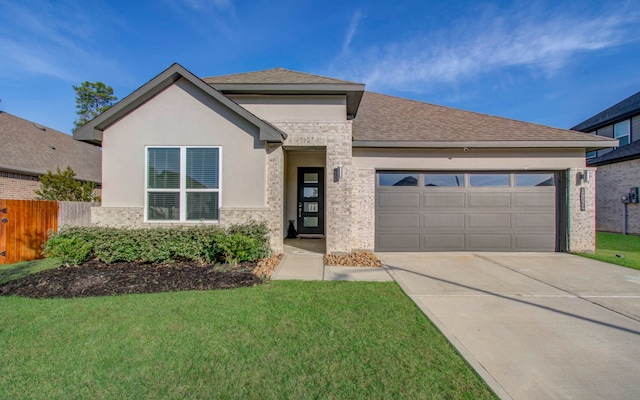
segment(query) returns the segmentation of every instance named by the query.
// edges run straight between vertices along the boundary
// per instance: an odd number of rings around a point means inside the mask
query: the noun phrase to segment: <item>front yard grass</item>
[[[0,297],[0,398],[29,398],[56,399],[79,398],[172,398],[329,399],[464,398],[471,399],[496,398],[491,391],[442,335],[394,283],[274,281],[266,285],[225,291],[196,291],[87,298],[38,300],[15,297]]]
[[[61,261],[55,258],[44,258],[46,259],[41,259],[10,264],[0,265],[0,285],[21,277],[38,272],[49,269],[57,268],[61,265]]]
[[[640,270],[640,236],[630,235],[626,235],[604,232],[596,232],[596,252],[592,254],[583,253],[578,255],[618,265]]]

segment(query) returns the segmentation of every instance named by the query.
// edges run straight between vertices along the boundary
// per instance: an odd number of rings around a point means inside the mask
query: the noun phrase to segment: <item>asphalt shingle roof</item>
[[[57,166],[64,170],[69,164],[73,169],[78,179],[101,183],[101,148],[75,140],[71,136],[53,129],[46,127],[5,112],[0,111],[0,170],[8,170],[30,174],[44,174],[48,170],[55,171]]]
[[[571,128],[573,130],[588,132],[599,127],[613,122],[617,122],[616,120],[626,117],[633,114],[640,114],[640,91],[590,118]]]
[[[353,125],[353,141],[402,141],[443,142],[522,141],[591,141],[596,142],[609,140],[593,135],[498,117],[410,100],[372,92],[365,92]]]
[[[242,73],[211,77],[202,78],[203,81],[211,85],[220,84],[354,84],[355,82],[346,81],[322,76],[294,71],[278,67],[278,68],[271,69],[253,72]]]
[[[604,165],[627,160],[633,159],[640,158],[640,141],[636,141],[600,156],[588,159],[587,160],[587,166],[593,166]]]

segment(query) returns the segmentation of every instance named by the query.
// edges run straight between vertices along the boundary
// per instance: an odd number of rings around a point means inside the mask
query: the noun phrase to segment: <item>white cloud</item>
[[[514,67],[524,67],[547,74],[552,74],[562,67],[577,53],[607,48],[640,38],[640,30],[637,25],[638,14],[620,10],[615,13],[603,13],[593,16],[581,16],[574,13],[559,14],[538,12],[532,8],[516,12],[505,12],[505,18],[493,11],[482,14],[476,21],[466,20],[454,21],[449,29],[430,33],[408,42],[374,44],[359,52],[352,52],[346,57],[339,57],[333,67],[342,70],[342,76],[367,83],[372,88],[391,87],[402,90],[415,91],[418,84],[422,89],[434,84],[455,82],[476,78],[484,74]]]
[[[87,71],[98,71],[116,68],[116,63],[105,58],[99,53],[101,35],[106,34],[104,27],[95,23],[95,16],[89,15],[93,10],[85,4],[76,6],[71,3],[60,3],[53,5],[46,2],[32,1],[24,4],[0,1],[0,8],[4,10],[0,20],[0,76],[16,77],[26,74],[39,75],[75,82]],[[114,18],[110,18],[110,26],[116,26],[117,22]],[[104,20],[111,16],[103,15]]]
[[[221,10],[233,8],[233,4],[231,0],[181,0],[184,4],[193,9],[197,11],[208,11],[214,8],[223,9]]]
[[[360,11],[356,11],[353,15],[343,42],[342,48],[342,52],[345,53],[349,50],[349,47],[358,27],[358,25],[361,19],[361,15]]]

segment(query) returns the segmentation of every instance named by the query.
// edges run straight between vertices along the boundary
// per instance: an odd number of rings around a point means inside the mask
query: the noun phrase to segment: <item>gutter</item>
[[[374,148],[522,148],[526,147],[531,148],[584,148],[590,150],[604,149],[618,146],[618,140],[586,141],[396,141],[374,140],[354,140],[351,147]]]

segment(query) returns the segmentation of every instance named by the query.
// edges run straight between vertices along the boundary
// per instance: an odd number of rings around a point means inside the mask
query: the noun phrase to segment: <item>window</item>
[[[533,173],[528,174],[515,174],[515,185],[518,187],[524,187],[547,186],[555,186],[555,181],[553,173],[543,173],[539,174]]]
[[[460,187],[464,186],[464,178],[463,174],[455,174],[451,173],[447,174],[435,174],[429,173],[424,175],[424,185],[430,187]]]
[[[148,221],[215,221],[219,220],[220,172],[220,147],[147,147],[146,220]]]
[[[379,186],[418,186],[418,174],[396,173],[379,173]]]
[[[597,157],[597,151],[590,151],[586,153],[586,157],[587,159]]]
[[[469,174],[469,182],[470,186],[475,187],[509,187],[509,174]]]
[[[622,147],[630,143],[630,120],[625,120],[614,125],[614,138],[619,140],[619,147]]]

